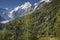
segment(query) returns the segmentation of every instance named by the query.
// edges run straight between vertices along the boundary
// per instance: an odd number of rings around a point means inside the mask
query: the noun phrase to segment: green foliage
[[[5,25],[1,25],[2,29],[0,31],[0,40],[59,40],[60,36],[60,0],[53,0],[53,1],[44,7],[40,9],[34,11],[33,13],[29,14],[26,15],[15,19],[16,20],[11,21]]]

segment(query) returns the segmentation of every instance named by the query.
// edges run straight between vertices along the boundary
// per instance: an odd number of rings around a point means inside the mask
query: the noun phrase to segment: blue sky
[[[25,2],[29,2],[33,5],[35,3],[39,1],[40,0],[0,0],[0,8],[13,8],[19,6],[17,5],[21,5],[25,3]]]

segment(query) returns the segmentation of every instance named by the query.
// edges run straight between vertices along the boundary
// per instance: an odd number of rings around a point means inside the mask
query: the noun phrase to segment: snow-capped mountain
[[[9,10],[1,8],[0,9],[0,16],[5,19],[7,20],[11,19],[7,16],[9,11]]]
[[[24,15],[28,12],[32,12],[35,11],[35,10],[40,8],[44,6],[51,1],[49,0],[43,0],[39,1],[40,2],[33,4],[35,5],[31,5],[30,2],[25,2],[25,4],[20,5],[22,6],[17,6],[17,7],[11,10],[7,8],[5,9],[1,8],[0,11],[0,16],[4,19],[6,20],[0,22],[1,23],[5,23],[10,22],[8,21],[15,19],[13,18],[19,17]]]

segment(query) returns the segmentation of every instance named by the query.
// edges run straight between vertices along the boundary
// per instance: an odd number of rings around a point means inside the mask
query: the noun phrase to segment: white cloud
[[[36,5],[37,5],[37,3],[33,4]]]
[[[7,10],[8,10],[8,8],[4,8]]]
[[[1,21],[0,23],[2,23],[4,24],[10,21],[8,20],[4,20],[6,21]]]

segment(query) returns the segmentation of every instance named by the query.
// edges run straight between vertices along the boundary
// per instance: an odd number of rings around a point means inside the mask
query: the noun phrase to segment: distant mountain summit
[[[0,8],[0,15],[3,19],[8,20],[12,20],[16,18],[16,17],[20,17],[26,14],[26,13],[33,12],[38,9],[39,9],[44,6],[48,4],[50,1],[48,0],[43,0],[39,1],[40,2],[33,4],[35,5],[31,5],[30,2],[25,2],[25,4],[20,5],[22,6],[17,6],[17,7],[11,10],[7,8],[6,9]]]

